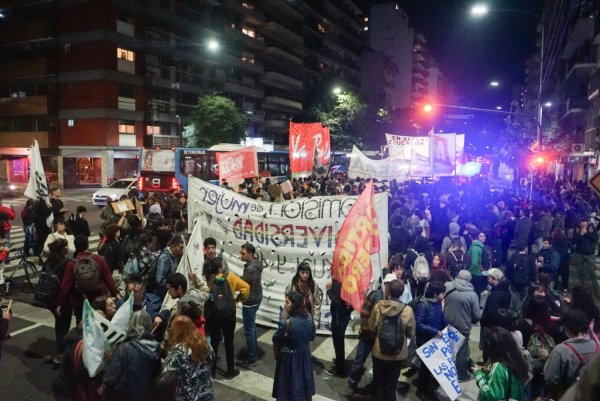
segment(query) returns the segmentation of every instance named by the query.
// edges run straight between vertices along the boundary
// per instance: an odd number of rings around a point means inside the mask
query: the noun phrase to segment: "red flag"
[[[369,286],[372,275],[372,269],[370,255],[379,251],[380,246],[376,212],[375,212],[373,183],[369,182],[350,210],[339,231],[332,263],[332,277],[342,284],[341,298],[350,304],[355,310],[360,311],[364,298],[364,294]]]
[[[220,180],[235,181],[241,180],[245,178],[255,177],[259,176],[256,146],[249,146],[236,151],[226,152],[217,152],[217,160]]]
[[[324,127],[319,123],[296,123],[290,122],[289,135],[290,166],[292,177],[300,177],[309,176],[314,173],[319,176],[326,175],[329,169],[330,155],[330,139],[329,128]]]

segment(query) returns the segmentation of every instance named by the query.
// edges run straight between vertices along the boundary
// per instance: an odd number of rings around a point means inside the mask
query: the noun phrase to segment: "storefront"
[[[30,148],[2,148],[0,152],[0,177],[6,177],[9,183],[16,184],[22,184],[26,185],[29,179],[29,160]],[[52,154],[54,150],[48,149],[41,149],[41,156],[47,180],[50,185],[55,186],[59,184],[58,166],[60,157],[56,154]]]

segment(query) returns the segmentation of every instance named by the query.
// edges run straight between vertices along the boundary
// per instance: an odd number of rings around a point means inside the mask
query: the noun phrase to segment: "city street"
[[[6,400],[32,400],[41,401],[52,400],[52,382],[57,371],[50,362],[55,350],[54,332],[53,328],[54,320],[49,311],[32,305],[33,295],[27,291],[22,291],[19,287],[24,280],[20,271],[16,271],[14,276],[16,284],[10,295],[13,300],[13,317],[10,327],[10,338],[2,343],[2,371],[12,373],[0,375],[0,387]],[[221,372],[216,375],[215,392],[216,400],[241,400],[245,401],[270,400],[275,364],[272,353],[272,341],[273,329],[258,327],[260,358],[257,368],[250,370],[241,370],[241,374],[233,380],[224,380],[224,350],[220,349],[221,356],[219,364]],[[334,353],[333,344],[330,337],[318,336],[312,345],[313,364],[316,381],[317,394],[313,399],[317,401],[367,399],[366,396],[345,397],[346,389],[346,379],[331,377],[325,374],[325,369],[329,367]],[[62,198],[66,207],[73,211],[78,205],[84,205],[88,210],[88,219],[93,234],[90,240],[92,250],[96,251],[99,240],[97,233],[101,223],[99,219],[99,209],[91,204],[92,189],[79,189],[75,190],[64,190]],[[12,222],[11,241],[14,247],[22,247],[23,235],[20,218]],[[241,319],[237,320],[235,346],[236,352],[244,351],[245,341]],[[460,399],[475,400],[478,394],[474,380],[461,384],[465,394]],[[358,341],[354,338],[347,338],[346,343],[347,361],[351,360]],[[25,203],[25,197],[7,199],[3,202],[13,204],[18,214]],[[479,337],[479,330],[476,326],[471,337],[471,347],[476,359],[479,352],[477,345],[473,340]],[[361,386],[366,385],[370,379],[372,371],[369,359],[366,368],[368,373],[362,379]],[[412,385],[410,392],[402,399],[415,400],[415,389]],[[401,381],[407,380],[401,376]]]

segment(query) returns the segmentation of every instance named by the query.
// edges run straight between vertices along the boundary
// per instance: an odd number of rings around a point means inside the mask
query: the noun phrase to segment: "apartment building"
[[[259,0],[255,1],[169,0],[102,1],[98,0],[24,0],[3,8],[4,19],[0,27],[0,96],[3,106],[0,110],[0,132],[4,145],[0,150],[0,176],[6,176],[12,182],[28,182],[28,149],[35,138],[40,144],[44,164],[50,183],[67,187],[104,185],[111,178],[136,174],[140,147],[182,147],[182,130],[189,121],[199,95],[221,93],[233,99],[247,117],[247,135],[286,144],[289,120],[302,111],[306,94],[324,72],[334,70],[352,86],[360,88],[361,10],[350,0],[336,2],[325,0],[309,1]]]

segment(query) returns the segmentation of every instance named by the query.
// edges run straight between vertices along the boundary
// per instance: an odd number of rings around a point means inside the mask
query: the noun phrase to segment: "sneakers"
[[[342,372],[338,372],[338,370],[334,367],[333,367],[326,369],[325,372],[328,375],[334,377],[342,378],[346,377],[346,374]]]
[[[243,360],[237,363],[238,366],[245,369],[249,369],[255,367],[256,367],[257,363],[255,362],[257,361]]]
[[[233,371],[229,372],[225,375],[225,378],[228,380],[230,380],[236,377],[240,374],[240,370],[238,369],[234,369]]]

